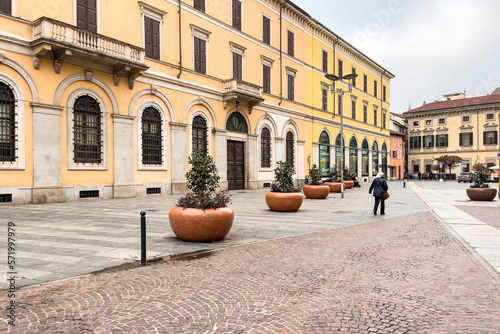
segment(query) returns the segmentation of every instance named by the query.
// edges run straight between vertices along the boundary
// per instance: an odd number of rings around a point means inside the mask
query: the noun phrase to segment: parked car
[[[473,181],[473,174],[469,172],[464,172],[460,174],[457,179],[458,183],[462,182],[468,182],[472,183]]]

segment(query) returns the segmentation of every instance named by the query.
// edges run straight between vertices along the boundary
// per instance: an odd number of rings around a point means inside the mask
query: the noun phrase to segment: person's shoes
[[[381,215],[385,215],[385,213],[381,213]]]
[[[377,215],[377,212],[374,211],[373,214],[376,215]]]

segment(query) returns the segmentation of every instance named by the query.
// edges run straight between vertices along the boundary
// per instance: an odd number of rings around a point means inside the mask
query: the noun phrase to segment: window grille
[[[153,188],[147,188],[146,190],[146,194],[161,194],[161,188],[159,187],[155,187]]]
[[[246,121],[244,117],[238,112],[234,112],[229,116],[227,121],[226,124],[226,129],[230,131],[238,132],[243,133],[248,133],[248,126]]]
[[[10,86],[4,83],[0,82],[0,161],[5,162],[15,162],[17,157],[16,154],[16,148],[17,138],[16,134],[17,126],[16,117],[15,98],[13,90]]]
[[[163,142],[162,133],[162,122],[160,113],[155,107],[147,107],[142,114],[142,163],[145,165],[162,165],[162,140]]]
[[[293,167],[294,163],[294,136],[292,132],[290,131],[289,131],[286,136],[286,161],[290,163]]]
[[[102,116],[99,104],[95,99],[87,95],[79,97],[75,100],[73,114],[73,127],[74,163],[87,163],[98,164],[102,163]]]
[[[192,131],[192,145],[193,145],[192,149],[193,153],[200,150],[207,153],[207,124],[205,118],[201,116],[197,116],[193,118]]]
[[[99,196],[99,190],[89,190],[85,191],[80,191],[80,198],[98,198]]]
[[[270,130],[266,127],[264,127],[261,132],[261,167],[271,167],[271,135]]]
[[[12,194],[0,194],[0,203],[3,203],[12,202]]]

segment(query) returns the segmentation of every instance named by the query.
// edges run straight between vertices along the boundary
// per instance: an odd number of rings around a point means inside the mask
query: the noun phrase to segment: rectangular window
[[[146,16],[144,17],[145,31],[145,56],[151,58],[156,59],[160,59],[160,22],[156,21]]]
[[[355,87],[356,87],[356,78],[353,78],[352,81],[352,86]],[[356,68],[354,67],[352,67],[352,71],[351,72],[352,74],[356,74]]]
[[[413,149],[420,149],[421,147],[421,137],[419,136],[412,136],[414,137],[410,137],[410,148]]]
[[[342,78],[343,76],[343,60],[339,59],[338,60],[338,74],[339,78]]]
[[[391,157],[396,158],[397,158],[397,151],[395,150],[393,150],[393,156]]]
[[[287,33],[287,42],[288,40],[287,47],[288,55],[294,57],[294,34],[292,31],[288,30]]]
[[[386,102],[387,102],[387,88],[384,84],[383,89],[383,101]]]
[[[194,39],[194,70],[199,73],[206,74],[206,41],[195,36]]]
[[[373,92],[374,97],[377,97],[378,91],[378,84],[377,80],[374,80],[374,94]]]
[[[233,52],[233,79],[234,79],[242,80],[242,65],[243,67],[242,60],[242,55],[237,53]]]
[[[202,12],[205,12],[205,0],[194,0],[194,8]]]
[[[413,121],[413,126],[415,127],[419,127],[419,121]]]
[[[75,108],[74,113],[73,125],[74,141],[74,163],[93,163],[100,164],[102,161],[102,143],[101,116],[100,111],[96,112],[88,110],[76,110]]]
[[[441,135],[436,135],[436,147],[448,147],[448,134],[439,134]]]
[[[263,42],[268,45],[270,45],[271,33],[271,25],[270,21],[272,21],[267,16],[263,16],[262,18],[263,26]]]
[[[77,0],[77,27],[83,29],[87,30],[91,32],[97,33],[97,9],[96,0]],[[4,2],[3,0],[0,2]]]
[[[434,136],[432,135],[425,135],[424,138],[424,147],[426,148],[430,148],[434,147]]]
[[[426,120],[425,123],[426,126],[432,126],[432,120]]]
[[[470,116],[463,116],[462,118],[462,122],[470,122]]]
[[[368,90],[368,78],[366,74],[364,74],[363,77],[364,82],[363,83],[363,88],[364,92],[367,92]]]
[[[368,121],[368,107],[365,103],[364,105],[363,108],[363,119],[364,123],[367,123]]]
[[[322,52],[322,66],[323,72],[328,73],[328,51],[324,50]]]
[[[483,145],[496,145],[498,142],[497,131],[487,131],[483,132]]]
[[[263,65],[263,92],[269,94],[271,93],[271,85],[270,87],[271,79],[271,67],[267,66],[268,65]]]
[[[378,124],[378,110],[374,108],[374,125],[377,126]]]
[[[294,81],[295,77],[291,74],[289,74],[287,75],[288,83],[288,99],[292,101],[294,101]]]
[[[232,26],[237,29],[241,31],[241,19],[242,15],[241,8],[241,0],[232,0]]]
[[[0,0],[0,13],[4,14],[11,15],[12,11],[11,0]]]
[[[440,118],[438,121],[439,124],[441,125],[446,123],[445,118]]]
[[[351,117],[352,119],[356,119],[356,100],[352,100],[351,105],[352,110],[351,111]]]
[[[473,133],[460,133],[459,136],[459,145],[462,146],[472,146],[473,144]]]
[[[387,127],[387,121],[386,123],[387,113],[385,112],[383,112],[382,119],[382,126],[385,130]]]
[[[328,109],[328,88],[323,86],[322,89],[322,109],[323,111],[327,111]]]
[[[491,114],[487,114],[486,117],[487,120],[493,120],[494,118],[494,114],[490,113]]]

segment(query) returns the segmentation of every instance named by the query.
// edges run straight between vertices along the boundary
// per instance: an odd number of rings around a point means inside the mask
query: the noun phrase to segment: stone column
[[[61,179],[61,111],[65,108],[58,106],[31,102],[33,121],[33,188],[33,203],[61,202],[67,200],[65,194]]]
[[[187,124],[170,122],[171,138],[171,145],[172,149],[171,158],[171,166],[172,188],[172,194],[183,194],[186,190],[186,176],[185,178],[188,153],[186,146],[186,138]]]
[[[116,198],[128,198],[137,196],[136,187],[134,183],[134,165],[133,134],[134,132],[133,127],[135,117],[126,115],[112,114],[113,122],[113,130],[114,136],[113,140],[114,144],[113,152],[114,164],[114,174],[113,197]]]
[[[221,190],[228,190],[227,173],[227,130],[222,130],[216,129],[214,137],[214,148],[215,146],[214,153],[214,158],[220,179],[219,183]]]
[[[303,187],[305,180],[305,171],[304,167],[305,163],[304,158],[304,148],[306,141],[304,140],[297,140],[297,164],[298,162],[297,171],[298,185]]]
[[[247,184],[249,189],[261,189],[261,180],[259,180],[259,170],[260,158],[258,154],[258,134],[248,134],[247,147],[246,158],[245,156],[246,161],[245,168],[247,171],[248,179]]]

